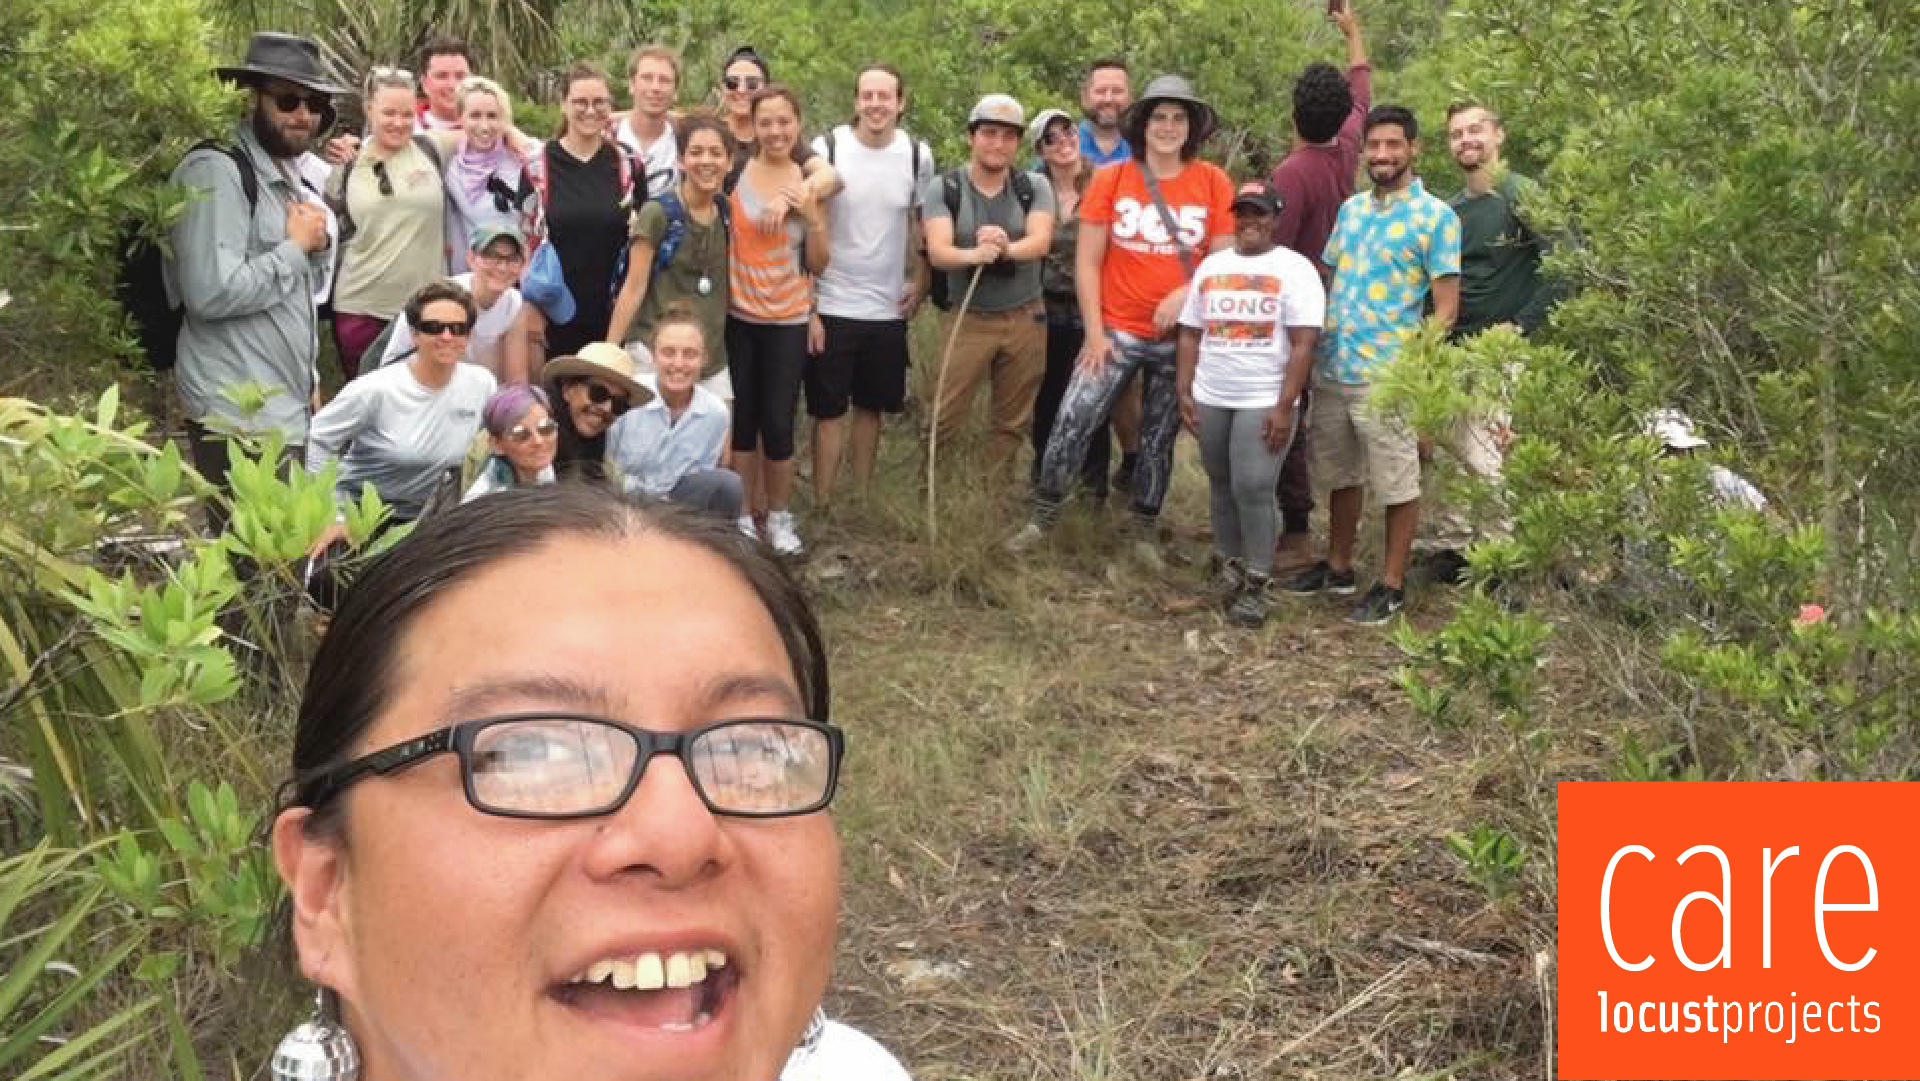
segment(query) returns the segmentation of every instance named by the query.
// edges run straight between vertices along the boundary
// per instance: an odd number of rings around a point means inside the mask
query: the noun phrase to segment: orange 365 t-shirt
[[[1083,223],[1107,226],[1108,242],[1101,274],[1103,324],[1149,338],[1157,336],[1152,315],[1160,301],[1187,281],[1188,275],[1172,237],[1147,188],[1142,165],[1130,160],[1102,167],[1091,180],[1078,210]],[[1160,182],[1161,193],[1194,268],[1207,255],[1213,237],[1232,236],[1232,183],[1219,167],[1198,159],[1186,163],[1177,176]]]

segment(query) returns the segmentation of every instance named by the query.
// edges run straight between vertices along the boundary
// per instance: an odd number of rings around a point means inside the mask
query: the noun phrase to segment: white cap
[[[1017,100],[1010,95],[1002,93],[991,93],[981,97],[969,114],[967,125],[969,132],[978,124],[988,122],[1005,125],[1024,132],[1026,125],[1024,109]]]
[[[1684,450],[1707,446],[1709,442],[1697,433],[1694,421],[1678,409],[1659,409],[1647,415],[1644,428],[1648,434],[1658,439],[1669,449]]]

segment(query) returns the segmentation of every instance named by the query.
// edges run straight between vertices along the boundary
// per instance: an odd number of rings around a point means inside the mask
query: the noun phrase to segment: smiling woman
[[[837,786],[844,737],[829,721],[827,660],[816,621],[797,585],[769,554],[722,521],[631,504],[596,486],[561,485],[499,493],[438,515],[367,567],[343,599],[312,666],[295,733],[289,801],[273,825],[273,854],[290,891],[290,933],[302,974],[333,993],[367,1081],[459,1076],[469,1081],[620,1078],[726,1081],[775,1078],[808,1032],[830,971],[840,895],[839,843],[827,809]],[[541,596],[547,619],[539,634],[500,636],[500,617]]]

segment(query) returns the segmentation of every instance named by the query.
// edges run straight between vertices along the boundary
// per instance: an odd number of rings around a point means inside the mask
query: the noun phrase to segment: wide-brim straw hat
[[[620,346],[605,342],[594,342],[582,347],[577,354],[557,357],[548,361],[541,370],[541,381],[549,383],[561,378],[576,376],[596,378],[627,391],[632,407],[652,401],[655,393],[637,379],[638,366],[633,356]]]
[[[307,38],[277,32],[259,32],[251,35],[245,56],[239,65],[215,68],[216,76],[238,83],[250,83],[269,78],[278,78],[310,90],[331,95],[350,94],[348,89],[331,81],[324,69],[318,44]]]
[[[1142,131],[1155,103],[1162,101],[1175,101],[1183,103],[1189,110],[1190,138],[1196,143],[1203,141],[1213,133],[1217,125],[1217,112],[1197,92],[1186,77],[1175,74],[1162,74],[1151,80],[1140,98],[1130,106],[1123,118],[1123,131]]]

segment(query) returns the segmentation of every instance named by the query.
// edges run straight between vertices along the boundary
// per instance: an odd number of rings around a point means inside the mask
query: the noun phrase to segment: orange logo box
[[[1566,1079],[1910,1079],[1920,1071],[1920,785],[1887,783],[1569,783],[1559,785],[1559,1077]]]

